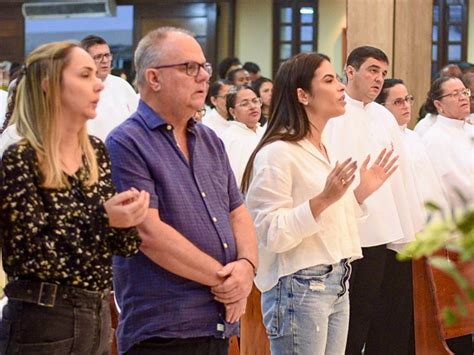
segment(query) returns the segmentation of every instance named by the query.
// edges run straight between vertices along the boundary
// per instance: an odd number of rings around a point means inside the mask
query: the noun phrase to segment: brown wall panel
[[[414,95],[416,99],[412,109],[412,120],[409,126],[411,127],[415,124],[419,108],[423,103],[430,86],[431,76],[431,56],[432,12],[433,0],[396,0],[395,15],[394,51],[395,55],[393,62],[394,77],[403,79],[410,93]]]
[[[386,53],[389,58],[392,58],[393,42],[393,33],[394,13],[393,2],[388,0],[347,0],[347,46],[348,54],[355,48],[364,45],[371,45],[380,48]],[[391,72],[391,67],[390,65],[389,76]]]
[[[7,60],[17,62],[22,62],[24,59],[24,19],[21,12],[21,3],[12,1],[6,4],[5,2],[0,2],[0,61]]]

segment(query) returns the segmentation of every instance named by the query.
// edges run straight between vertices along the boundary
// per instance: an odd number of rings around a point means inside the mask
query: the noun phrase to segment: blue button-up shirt
[[[150,192],[150,207],[158,209],[162,221],[172,226],[200,249],[224,265],[236,260],[236,249],[229,214],[243,203],[242,197],[229,164],[223,144],[209,128],[190,120],[187,127],[189,162],[182,154],[173,135],[173,128],[160,117],[144,102],[140,101],[137,112],[112,132],[106,142],[111,157],[113,182],[119,192],[133,187]],[[117,300],[121,308],[118,336],[120,353],[126,351],[136,343],[151,337],[178,337],[182,338],[205,336],[228,337],[238,332],[238,324],[230,325],[226,323],[224,306],[214,300],[209,287],[181,277],[165,270],[140,252],[131,258],[114,257],[114,284]]]

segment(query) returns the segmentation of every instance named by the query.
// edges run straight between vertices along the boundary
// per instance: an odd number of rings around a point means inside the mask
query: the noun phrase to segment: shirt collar
[[[356,100],[349,96],[349,95],[346,91],[345,93],[345,100],[347,104],[350,104],[356,107],[358,107],[362,109],[366,109],[370,107],[373,103],[374,102],[367,103],[369,104],[363,105],[365,104],[361,101]]]
[[[137,112],[142,119],[150,130],[153,130],[164,125],[173,127],[167,122],[148,105],[144,101],[140,99],[138,107]],[[196,121],[190,117],[187,124],[187,128],[190,129],[194,128],[196,124]]]
[[[446,117],[440,114],[438,114],[437,119],[437,123],[446,127],[451,127],[459,129],[463,129],[465,123],[464,120],[452,119]]]

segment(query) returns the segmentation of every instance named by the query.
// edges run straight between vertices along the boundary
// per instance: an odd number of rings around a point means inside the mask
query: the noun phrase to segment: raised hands
[[[398,156],[391,157],[394,151],[393,145],[389,151],[385,147],[379,154],[377,158],[370,168],[367,167],[370,160],[370,155],[365,159],[360,169],[360,184],[354,191],[357,200],[360,204],[369,196],[383,185],[388,178],[396,171],[398,165],[394,165],[398,161]]]
[[[323,192],[321,193],[321,197],[327,200],[329,204],[333,203],[341,198],[347,190],[354,180],[357,167],[357,162],[352,160],[352,158],[350,158],[341,163],[336,162],[335,166],[328,176],[326,180],[325,186]]]
[[[149,204],[149,193],[145,191],[139,191],[134,188],[115,195],[104,203],[104,207],[108,216],[110,226],[117,228],[126,228],[136,226],[143,222],[147,216]]]

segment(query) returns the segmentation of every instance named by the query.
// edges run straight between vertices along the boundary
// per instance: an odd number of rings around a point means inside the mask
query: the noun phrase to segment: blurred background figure
[[[194,118],[196,121],[202,123],[202,120],[205,115],[207,110],[205,109],[207,108],[203,107],[195,113]]]
[[[94,35],[90,35],[81,40],[81,45],[92,57],[97,68],[98,76],[104,83],[104,90],[102,91],[100,100],[97,109],[97,118],[88,122],[88,126],[89,132],[104,141],[110,131],[121,123],[133,113],[137,109],[139,97],[131,85],[125,80],[118,76],[111,75],[113,55],[108,44],[103,38]]]
[[[227,76],[227,80],[230,81],[233,85],[237,86],[242,85],[246,85],[250,84],[250,80],[249,73],[243,68],[238,68],[232,70],[228,72]]]
[[[252,82],[252,89],[256,92],[257,96],[261,98],[262,102],[260,123],[263,127],[267,123],[270,116],[270,106],[272,97],[273,87],[273,82],[269,79],[264,77],[260,77],[260,78]]]
[[[440,73],[440,77],[456,77],[460,78],[462,75],[462,71],[460,67],[458,65],[454,64],[449,64],[447,65],[441,69]]]
[[[250,82],[254,82],[261,77],[261,72],[260,74],[261,69],[260,69],[259,65],[253,62],[247,62],[245,63],[244,63],[243,67],[249,74]]]
[[[233,88],[227,95],[226,103],[229,116],[234,119],[229,122],[229,126],[224,132],[222,136],[228,157],[238,185],[240,186],[243,174],[248,161],[252,153],[263,135],[264,131],[260,124],[262,100],[257,95],[253,89],[248,86],[244,85]]]
[[[222,79],[226,79],[227,77],[229,72],[235,69],[243,67],[238,57],[227,57],[220,62],[218,66],[218,70],[219,78]]]
[[[210,85],[206,100],[206,104],[211,108],[202,119],[202,123],[214,130],[214,131],[220,138],[225,129],[229,127],[227,107],[226,106],[226,98],[227,94],[232,87],[232,83],[226,80],[219,79]]]

